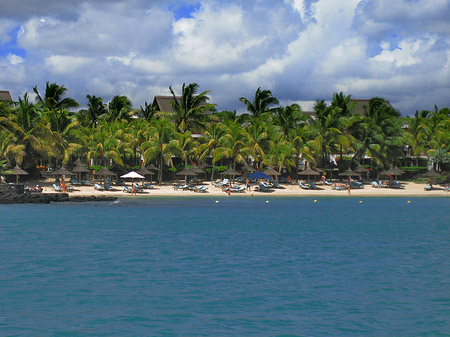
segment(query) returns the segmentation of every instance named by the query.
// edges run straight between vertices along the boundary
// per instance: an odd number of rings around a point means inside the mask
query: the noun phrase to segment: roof
[[[356,102],[356,105],[352,111],[353,116],[354,115],[358,114],[361,116],[365,116],[366,111],[365,110],[365,106],[368,107],[371,99],[350,99],[350,104],[354,102]],[[391,105],[389,101],[385,100],[386,104]]]
[[[176,112],[173,108],[170,103],[171,102],[173,101],[173,96],[155,96],[153,101],[152,106],[156,108],[156,110],[166,112]],[[181,104],[181,96],[176,96],[177,101]],[[207,100],[203,101],[201,105],[207,105]],[[206,113],[205,111],[206,115],[210,113],[209,109]]]
[[[12,98],[9,91],[0,91],[0,101],[8,101],[12,102]]]

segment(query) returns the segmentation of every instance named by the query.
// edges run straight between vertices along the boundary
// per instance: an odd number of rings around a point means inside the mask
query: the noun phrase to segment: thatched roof
[[[157,111],[170,112],[174,112],[174,110],[171,105],[170,102],[174,101],[173,100],[173,96],[155,96],[153,101],[152,106],[155,107]],[[181,96],[176,96],[177,101],[181,104]],[[208,103],[205,99],[201,104],[201,105],[205,105]],[[206,114],[211,114],[210,113],[209,109],[206,113],[205,111]]]
[[[8,91],[0,91],[0,101],[3,101],[12,102],[12,98],[10,92]]]

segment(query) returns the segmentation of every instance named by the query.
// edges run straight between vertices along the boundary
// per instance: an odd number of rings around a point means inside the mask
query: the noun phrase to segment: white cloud
[[[68,56],[56,55],[52,55],[45,60],[46,67],[48,68],[50,72],[55,73],[59,75],[69,75],[75,73],[81,67],[88,64],[89,60],[85,58],[81,57]]]
[[[168,86],[173,85],[177,92],[182,83],[198,82],[202,90],[211,90],[210,96],[220,109],[245,109],[237,99],[242,96],[252,97],[257,87],[270,89],[283,102],[310,102],[317,98],[329,99],[334,91],[342,91],[355,97],[368,98],[378,95],[383,96],[405,113],[448,101],[449,66],[450,44],[450,24],[445,14],[450,11],[450,0],[383,1],[375,0],[291,0],[225,1],[201,0],[196,11],[177,20],[171,9],[181,5],[179,0],[155,1],[133,0],[127,1],[85,0],[81,6],[76,0],[42,1],[40,9],[33,1],[26,9],[13,0],[4,5],[0,14],[0,47],[11,49],[0,55],[1,86],[17,95],[47,81],[62,83],[71,90],[69,94],[83,103],[87,94],[103,96],[106,102],[115,94],[127,94],[138,107],[158,94],[168,94]],[[10,47],[10,31],[19,26],[18,45]],[[420,96],[422,100],[411,99]]]
[[[13,65],[17,65],[23,63],[24,61],[25,60],[21,57],[17,55],[9,53],[7,56],[7,60]]]

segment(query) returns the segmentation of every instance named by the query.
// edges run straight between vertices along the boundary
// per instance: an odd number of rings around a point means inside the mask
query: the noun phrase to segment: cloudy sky
[[[2,0],[0,16],[0,90],[9,90],[15,100],[36,85],[43,91],[46,81],[64,84],[69,90],[69,94],[85,106],[87,94],[101,96],[107,103],[115,94],[127,95],[136,107],[152,100],[154,95],[169,95],[169,84],[179,93],[182,83],[199,83],[201,91],[210,90],[209,96],[220,110],[245,110],[238,97],[252,98],[257,88],[270,89],[283,105],[299,102],[305,110],[310,110],[315,99],[329,100],[334,92],[342,92],[355,98],[368,98],[379,96],[389,100],[403,115],[412,114],[416,110],[450,106],[450,0],[203,0],[199,1],[161,0],[57,0]]]

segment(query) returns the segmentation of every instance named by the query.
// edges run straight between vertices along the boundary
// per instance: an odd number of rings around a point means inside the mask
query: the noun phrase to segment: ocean
[[[0,205],[0,336],[450,336],[450,198],[366,198],[346,197],[330,198],[262,197],[123,198],[116,202],[60,203],[45,205]]]

